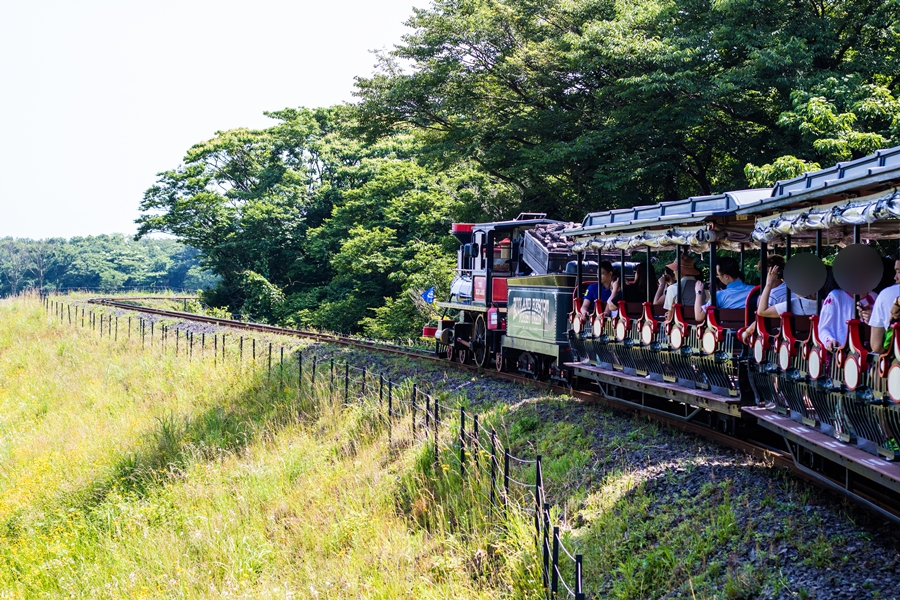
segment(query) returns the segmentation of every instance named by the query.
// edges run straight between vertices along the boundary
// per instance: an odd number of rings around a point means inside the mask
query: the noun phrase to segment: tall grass
[[[383,410],[376,403],[342,402],[342,390],[333,394],[323,377],[299,393],[293,372],[268,371],[264,358],[257,363],[230,359],[175,356],[173,344],[142,347],[137,335],[99,338],[98,332],[60,322],[44,312],[38,299],[22,299],[0,302],[0,597],[135,597],[469,598],[530,597],[537,591],[529,526],[521,514],[495,512],[483,500],[476,474],[465,479],[427,444],[411,436],[409,414],[396,420],[388,436]]]

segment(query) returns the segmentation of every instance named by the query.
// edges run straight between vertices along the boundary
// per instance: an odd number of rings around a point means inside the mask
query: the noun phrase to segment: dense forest
[[[890,0],[737,0],[715,3],[702,0],[434,0],[428,9],[416,9],[408,23],[412,30],[394,50],[380,54],[374,75],[357,80],[358,103],[320,109],[293,108],[267,113],[275,122],[265,130],[226,130],[188,150],[182,165],[161,173],[142,201],[139,236],[165,231],[202,252],[204,264],[221,278],[206,300],[268,321],[393,337],[412,334],[422,324],[413,301],[419,291],[435,284],[438,298],[447,290],[456,245],[447,235],[450,221],[484,221],[535,211],[578,222],[589,211],[758,186],[900,143],[900,3]]]
[[[137,242],[123,235],[102,235],[67,239],[58,238],[39,240],[0,238],[0,297],[28,290],[52,291],[83,288],[110,291],[132,288],[168,288],[197,290],[216,285],[217,277],[200,265],[198,251],[171,239],[143,239]]]

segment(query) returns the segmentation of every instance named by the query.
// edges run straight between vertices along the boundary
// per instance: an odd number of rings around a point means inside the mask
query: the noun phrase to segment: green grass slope
[[[395,438],[388,444],[384,425],[370,406],[330,402],[320,388],[314,398],[246,363],[178,356],[158,348],[141,351],[139,340],[101,338],[89,329],[63,324],[44,312],[37,299],[0,301],[0,597],[52,597],[131,598],[151,597],[438,598],[528,597],[536,590],[534,572],[527,567],[535,556],[525,527],[510,527],[472,509],[479,501],[434,461],[430,445]]]

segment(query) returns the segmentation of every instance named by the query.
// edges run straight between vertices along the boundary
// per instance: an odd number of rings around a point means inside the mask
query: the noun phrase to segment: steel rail
[[[802,468],[795,460],[792,452],[773,448],[764,444],[731,436],[713,429],[658,410],[649,410],[641,405],[597,392],[573,389],[553,383],[537,381],[533,378],[460,363],[453,361],[455,367],[472,372],[481,371],[484,375],[533,387],[560,395],[568,395],[588,405],[599,405],[630,414],[640,414],[651,420],[715,442],[763,460],[771,461],[773,465],[789,470],[798,478],[818,487],[840,495],[849,496],[846,492],[836,488],[808,469]],[[370,350],[446,364],[447,359],[425,351],[363,340],[331,333],[325,333],[238,321],[185,312],[157,309],[121,302],[143,298],[120,297],[115,300],[107,298],[90,298],[87,303],[171,318],[257,332],[316,340],[320,342],[364,350]],[[883,515],[885,508],[871,500],[858,503]],[[897,509],[887,509],[892,513]]]

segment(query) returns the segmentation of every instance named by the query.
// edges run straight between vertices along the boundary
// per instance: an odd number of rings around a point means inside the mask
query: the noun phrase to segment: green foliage
[[[200,289],[216,284],[215,276],[200,266],[197,250],[170,239],[145,239],[136,242],[122,235],[102,235],[67,239],[58,238],[39,240],[0,238],[0,296],[11,294],[30,289],[52,291],[70,288],[87,288],[114,291],[124,288],[145,287]]]
[[[254,315],[258,321],[265,323],[272,321],[285,301],[284,293],[277,287],[272,284],[264,277],[251,271],[245,271],[242,275],[242,285],[245,297],[242,313]]]
[[[139,237],[155,231],[171,233],[202,252],[202,263],[220,277],[220,285],[206,300],[234,311],[250,310],[250,317],[385,337],[413,335],[430,315],[414,302],[415,295],[432,285],[445,290],[456,244],[446,233],[452,220],[479,222],[513,217],[519,212],[543,211],[552,217],[580,221],[586,212],[771,184],[820,165],[853,158],[900,141],[900,79],[896,75],[900,43],[900,4],[878,0],[837,0],[830,2],[655,0],[640,3],[611,0],[435,0],[409,18],[410,32],[394,50],[380,55],[376,74],[356,80],[360,104],[316,109],[296,108],[267,113],[275,121],[270,128],[226,130],[188,150],[182,166],[162,173],[143,198]],[[244,272],[254,272],[285,295],[277,310],[255,303]]]
[[[396,49],[382,56],[378,74],[359,80],[360,114],[367,133],[375,138],[411,124],[425,132],[426,151],[446,162],[452,157],[476,160],[485,171],[512,185],[530,209],[579,220],[586,211],[745,187],[742,165],[769,162],[787,153],[805,159],[855,156],[895,140],[896,64],[900,32],[883,24],[899,22],[900,6],[878,0],[843,0],[822,4],[750,0],[722,3],[687,0],[657,0],[641,3],[610,1],[437,0],[407,21],[413,30]]]
[[[344,107],[316,110],[288,110],[270,114],[280,122],[267,130],[230,130],[188,151],[183,168],[161,173],[157,184],[146,192],[139,236],[158,231],[173,233],[203,251],[203,262],[221,276],[220,286],[205,295],[207,303],[225,306],[259,320],[341,331],[363,330],[378,337],[409,337],[429,316],[419,314],[409,294],[435,285],[441,294],[448,290],[456,241],[447,234],[454,215],[469,216],[482,197],[486,206],[496,197],[486,179],[463,164],[436,173],[417,162],[422,142],[417,136],[402,132],[368,145],[352,135],[353,118]]]
[[[780,156],[772,163],[758,167],[748,163],[745,167],[745,175],[751,188],[773,187],[777,181],[791,179],[810,171],[814,171],[821,168],[818,163],[804,161],[793,156]]]

